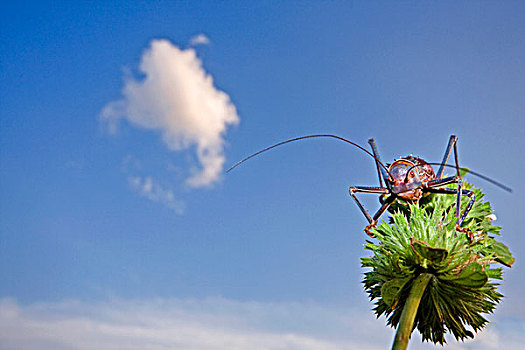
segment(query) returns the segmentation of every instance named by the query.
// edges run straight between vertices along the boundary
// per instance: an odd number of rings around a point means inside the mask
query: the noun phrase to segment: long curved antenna
[[[495,180],[484,175],[471,170],[468,168],[464,167],[460,167],[459,169],[485,180],[486,181],[491,183],[510,193],[514,191],[509,187]],[[454,165],[450,165],[442,163],[440,163],[430,162],[429,165],[438,165],[448,167],[456,168],[456,166]],[[413,168],[415,168],[421,165],[415,165],[411,167],[410,167],[408,171],[407,172],[407,178],[409,173]]]
[[[262,153],[270,150],[276,147],[292,142],[305,139],[313,138],[328,137],[337,139],[348,143],[360,149],[372,157],[385,169],[387,173],[391,176],[390,172],[389,172],[387,167],[377,159],[374,155],[364,148],[357,144],[351,141],[336,135],[328,134],[315,134],[311,135],[308,135],[294,138],[283,141],[265,148],[245,158],[231,166],[226,172],[229,172],[246,161]]]
[[[509,187],[489,177],[471,170],[468,168],[464,167],[460,167],[459,169],[485,180],[486,181],[491,183],[510,193],[514,192],[513,191],[512,188]],[[441,165],[441,163],[429,163],[427,164],[434,165]],[[444,165],[448,167],[454,167],[455,169],[455,166],[451,165]]]

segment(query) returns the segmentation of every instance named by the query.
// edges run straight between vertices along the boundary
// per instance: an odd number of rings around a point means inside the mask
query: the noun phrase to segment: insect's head
[[[388,180],[391,186],[392,192],[398,195],[399,197],[410,200],[419,200],[422,184],[420,176],[414,163],[405,159],[399,159],[390,165],[389,172],[391,175]]]

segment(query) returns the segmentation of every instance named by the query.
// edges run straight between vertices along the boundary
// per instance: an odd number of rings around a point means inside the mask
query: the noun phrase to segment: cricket
[[[393,161],[393,163],[385,165],[382,161],[374,138],[368,140],[372,152],[354,142],[339,136],[331,134],[313,134],[294,138],[283,141],[263,149],[239,161],[226,171],[229,172],[246,161],[264,152],[285,144],[301,140],[316,138],[331,138],[345,142],[354,146],[363,151],[375,160],[379,181],[379,186],[350,186],[349,194],[369,223],[364,229],[365,233],[373,237],[371,230],[377,225],[378,221],[387,209],[397,200],[415,203],[424,197],[432,193],[456,196],[455,217],[459,218],[456,224],[456,231],[465,232],[469,240],[473,240],[473,233],[462,225],[476,199],[473,191],[464,189],[460,170],[466,170],[471,174],[479,177],[495,185],[508,192],[513,192],[510,188],[488,177],[459,166],[457,146],[458,136],[451,135],[441,163],[429,163],[421,158],[410,155]],[[374,215],[370,214],[357,197],[357,193],[366,193],[379,195],[381,206]],[[444,177],[445,167],[455,167],[456,175]],[[469,201],[463,211],[461,211],[461,196],[469,196]],[[453,152],[454,154],[454,166],[447,165]],[[456,184],[457,188],[444,188],[450,184]],[[440,165],[436,173],[431,165]]]

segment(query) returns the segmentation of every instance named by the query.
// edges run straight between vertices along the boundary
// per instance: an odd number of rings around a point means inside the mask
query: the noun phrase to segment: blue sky
[[[502,290],[506,297],[486,332],[474,343],[457,344],[451,339],[451,348],[495,348],[524,342],[525,304],[521,297],[525,276],[521,266],[525,244],[521,229],[525,137],[525,5],[520,2],[431,2],[262,2],[254,5],[241,2],[37,2],[7,5],[0,15],[0,258],[0,344],[19,349],[35,321],[61,318],[72,330],[69,344],[57,328],[50,348],[82,348],[80,339],[97,338],[124,341],[113,334],[87,334],[75,327],[81,319],[125,328],[117,314],[160,319],[170,334],[184,334],[180,339],[165,338],[154,332],[147,337],[172,348],[176,342],[190,348],[214,348],[204,342],[191,344],[179,324],[193,320],[194,331],[212,336],[221,324],[227,329],[226,337],[243,349],[257,340],[265,350],[286,343],[290,349],[357,347],[359,325],[370,324],[370,349],[383,348],[392,335],[382,319],[375,321],[361,283],[365,220],[346,192],[351,185],[376,185],[377,178],[372,160],[359,150],[332,140],[312,140],[288,145],[250,161],[226,175],[224,169],[243,157],[273,143],[296,136],[315,133],[334,133],[364,145],[370,136],[376,138],[384,161],[412,153],[430,161],[440,161],[450,134],[458,134],[460,163],[513,187],[511,195],[478,178],[466,178],[482,188],[493,205],[506,242],[518,261],[505,274]],[[183,91],[193,91],[196,103],[181,104]],[[284,316],[297,311],[305,322]],[[366,205],[376,207],[377,199],[368,198]],[[35,334],[34,344],[44,344]],[[298,337],[283,341],[286,334]]]

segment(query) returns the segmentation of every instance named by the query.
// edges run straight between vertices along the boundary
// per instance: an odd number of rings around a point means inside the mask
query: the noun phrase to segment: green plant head
[[[387,324],[397,328],[404,305],[415,279],[422,273],[430,273],[432,276],[425,290],[416,315],[414,326],[422,335],[422,340],[443,344],[447,332],[452,333],[458,341],[475,336],[467,327],[476,332],[484,327],[488,322],[482,315],[492,313],[502,296],[497,290],[498,284],[493,281],[502,279],[502,265],[510,267],[515,260],[506,246],[496,240],[501,228],[492,224],[492,211],[490,203],[484,201],[482,192],[466,184],[466,188],[474,191],[476,199],[472,208],[462,226],[467,228],[475,235],[472,241],[467,238],[465,233],[456,230],[455,203],[455,195],[432,194],[422,199],[418,204],[398,203],[392,209],[391,224],[383,223],[373,230],[377,242],[367,241],[364,248],[371,252],[372,256],[362,259],[362,267],[367,268],[363,282],[366,291],[375,303],[374,310],[378,317],[384,314],[387,318]],[[461,207],[465,208],[469,198],[463,198]]]

